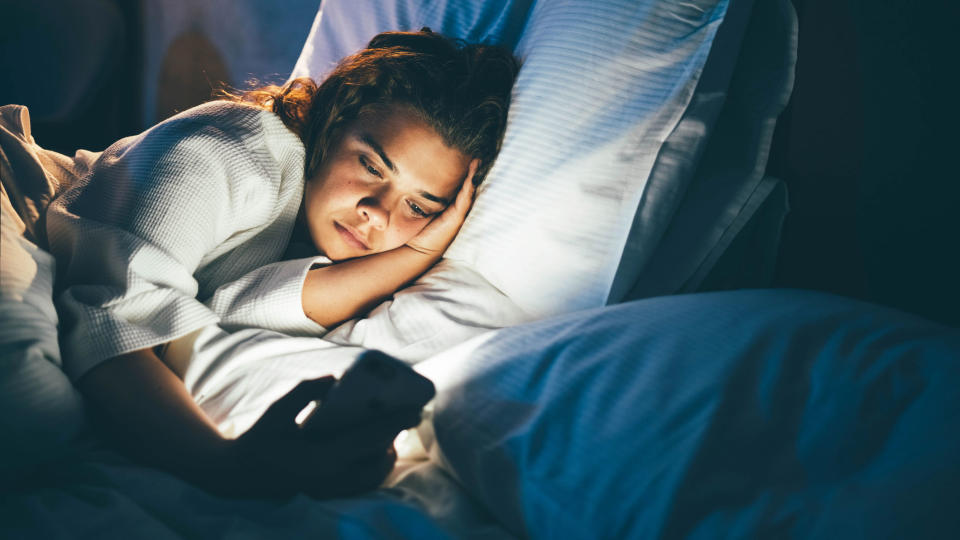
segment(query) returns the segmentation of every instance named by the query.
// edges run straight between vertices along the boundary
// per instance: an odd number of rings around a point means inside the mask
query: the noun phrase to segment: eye
[[[407,203],[411,210],[417,217],[422,218],[430,217],[432,215],[425,211],[414,202],[409,200]]]
[[[359,159],[360,164],[366,169],[368,173],[379,178],[383,177],[379,170],[369,162],[369,161],[365,156],[361,155]]]

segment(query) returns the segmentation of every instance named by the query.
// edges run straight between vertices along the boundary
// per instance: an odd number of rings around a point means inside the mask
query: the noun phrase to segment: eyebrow
[[[370,135],[366,133],[362,133],[359,137],[360,140],[374,150],[385,164],[388,169],[397,174],[398,171],[395,165],[388,157],[380,144]]]
[[[429,200],[443,205],[444,206],[448,206],[452,203],[449,199],[432,195],[431,193],[424,191],[420,191],[419,195]]]
[[[359,139],[368,146],[379,156],[386,166],[389,169],[396,174],[398,170],[395,165],[388,157],[380,144],[370,135],[366,133],[359,134]],[[447,206],[451,203],[450,199],[439,197],[421,189],[418,194],[428,200]]]

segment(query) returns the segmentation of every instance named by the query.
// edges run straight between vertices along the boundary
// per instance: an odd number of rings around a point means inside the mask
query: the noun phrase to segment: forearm
[[[101,418],[106,420],[114,439],[138,457],[152,464],[169,470],[192,481],[211,487],[221,484],[230,476],[230,441],[222,437],[215,426],[195,403],[183,384],[152,350],[146,349],[115,357],[98,365],[80,379],[78,387]]]
[[[423,273],[440,259],[441,253],[424,253],[405,245],[392,250],[316,269],[310,270],[304,284],[302,296],[304,312],[308,317],[324,327],[329,328],[367,311],[390,296],[397,290]]]

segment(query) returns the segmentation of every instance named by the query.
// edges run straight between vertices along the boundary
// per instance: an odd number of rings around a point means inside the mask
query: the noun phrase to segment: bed
[[[45,150],[30,136],[28,111],[19,107],[0,107],[3,187],[0,351],[2,355],[3,482],[0,529],[8,538],[133,537],[271,538],[304,536],[358,538],[955,537],[960,528],[955,506],[960,497],[960,336],[956,330],[886,308],[820,293],[786,290],[701,291],[717,260],[761,206],[783,201],[782,184],[763,175],[773,125],[791,90],[797,28],[789,2],[744,0],[556,2],[376,2],[327,0],[318,14],[293,75],[316,77],[379,30],[425,27],[473,40],[492,40],[511,46],[524,59],[503,151],[458,239],[438,266],[365,317],[343,324],[318,340],[253,329],[201,332],[179,345],[171,366],[224,433],[242,433],[274,401],[301,380],[341,372],[363,349],[378,348],[407,361],[439,388],[421,426],[400,435],[398,467],[380,490],[358,498],[318,501],[302,496],[281,500],[240,500],[214,496],[167,473],[132,462],[100,441],[86,423],[82,399],[62,373],[52,296],[55,262],[43,249],[42,208],[95,154],[81,152],[72,159]],[[782,215],[763,225],[776,231]]]

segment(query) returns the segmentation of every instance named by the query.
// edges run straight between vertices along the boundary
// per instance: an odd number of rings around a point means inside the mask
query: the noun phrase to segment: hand
[[[320,432],[304,433],[294,418],[311,400],[322,400],[336,379],[328,376],[319,379],[304,381],[270,407],[252,428],[235,440],[231,450],[230,467],[237,476],[229,485],[230,494],[266,495],[283,496],[301,492],[319,498],[350,496],[372,490],[380,485],[393,468],[396,458],[392,442],[400,431],[417,425],[420,421],[420,411],[403,411],[343,430],[330,433]]]
[[[473,202],[475,191],[473,177],[479,164],[479,159],[473,159],[469,165],[466,178],[461,187],[453,204],[449,206],[438,216],[433,219],[423,230],[405,245],[421,253],[439,257],[451,243],[460,229]]]

